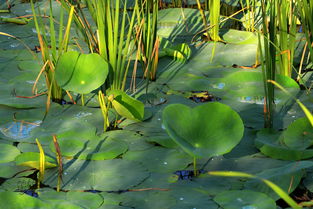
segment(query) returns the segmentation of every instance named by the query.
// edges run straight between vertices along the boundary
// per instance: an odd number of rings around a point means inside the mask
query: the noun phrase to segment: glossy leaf
[[[179,104],[173,104],[166,107],[163,111],[163,124],[169,136],[185,150],[189,154],[194,157],[207,157],[207,158],[227,153],[239,143],[243,135],[244,127],[241,118],[236,112],[226,105],[216,102],[214,103],[210,103],[198,106],[193,109],[187,106]]]
[[[0,163],[5,163],[9,162],[14,161],[15,157],[19,155],[20,153],[20,152],[15,146],[7,144],[1,143],[0,144]]]
[[[56,71],[55,78],[60,86],[66,90],[72,91],[83,94],[89,93],[94,90],[100,87],[105,81],[107,77],[109,70],[109,65],[100,55],[95,53],[91,54],[82,54],[75,51],[70,51],[63,54],[59,59],[56,66]]]
[[[289,126],[285,132],[284,130],[284,138],[283,140],[285,144],[289,147],[297,149],[304,149],[308,148],[313,145],[313,130],[312,126],[307,118],[299,118],[291,124]]]

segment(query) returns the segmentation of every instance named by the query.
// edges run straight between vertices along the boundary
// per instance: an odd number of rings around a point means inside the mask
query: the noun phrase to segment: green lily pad
[[[36,181],[32,179],[23,177],[19,177],[21,178],[14,178],[6,180],[3,184],[1,184],[0,188],[4,190],[11,191],[23,191],[28,189],[32,186],[36,184]]]
[[[165,173],[163,172],[173,172],[178,170],[182,170],[184,169],[191,163],[192,159],[187,155],[183,152],[175,149],[167,149],[159,147],[155,147],[150,149],[141,151],[130,151],[125,154],[123,158],[128,160],[135,161],[142,163],[149,171]]]
[[[148,177],[149,174],[143,166],[135,162],[130,161],[123,159],[119,159],[96,161],[89,161],[76,159],[64,161],[63,166],[63,183],[61,186],[62,189],[69,190],[90,190],[111,191],[115,191],[128,189],[136,185]],[[45,174],[45,178],[43,183],[52,187],[56,187],[57,183],[58,175],[57,169],[48,169]]]
[[[276,209],[277,207],[275,201],[269,197],[265,194],[264,193],[247,190],[233,190],[229,191],[225,191],[215,196],[214,201],[215,201],[224,209],[236,209],[240,208],[245,209],[259,208],[266,209]]]
[[[39,196],[40,199],[44,201],[49,202],[49,204],[57,204],[63,202],[68,202],[73,204],[79,206],[79,208],[87,208],[94,209],[98,208],[102,205],[103,199],[101,195],[99,194],[95,194],[88,192],[76,192],[72,191],[66,192],[57,192],[53,190],[49,190],[47,191],[40,191]]]
[[[70,51],[63,54],[59,59],[56,66],[55,73],[55,77],[59,85],[66,90],[73,91],[78,93],[85,94],[90,92],[96,89],[102,85],[105,81],[107,77],[109,70],[109,65],[100,55],[95,53],[91,54],[81,54],[75,51]]]
[[[313,167],[313,162],[309,161],[299,161],[297,162],[293,162],[283,166],[271,169],[268,169],[257,174],[257,176],[271,181],[277,185],[282,189],[288,193],[292,193],[297,186],[298,186],[302,178],[305,173],[305,169]],[[265,184],[259,180],[252,179],[245,183],[245,188],[265,193],[272,198],[276,200],[280,198],[272,189]]]
[[[232,97],[251,97],[252,101],[255,97],[264,97],[263,76],[261,72],[245,71],[240,71],[233,73],[229,74],[226,78],[221,78],[221,82],[226,82],[225,89],[229,92],[228,95]],[[291,91],[295,92],[299,90],[298,84],[292,79],[286,76],[276,75],[276,81],[280,84],[285,88]],[[275,92],[276,98],[276,105],[284,98],[289,98],[289,96],[279,90],[279,91]],[[260,98],[259,104],[263,104],[262,98]],[[252,102],[246,98],[247,102]],[[249,86],[249,88],[245,88],[245,86]],[[258,103],[258,101],[254,102]],[[279,88],[274,88],[277,89]]]
[[[175,206],[171,207],[171,209],[191,209],[195,208],[212,209],[216,209],[220,208],[213,200],[211,196],[208,195],[208,194],[198,187],[199,185],[192,184],[192,180],[191,182],[179,182],[171,185],[170,187],[170,191],[168,191],[168,195],[172,196],[176,199],[176,203]]]
[[[22,193],[18,192],[14,192],[7,191],[3,192],[0,192],[1,199],[0,200],[0,208],[8,208],[8,206],[13,209],[24,208],[53,208],[51,207],[46,205],[45,202],[44,202],[37,198],[29,196],[29,195]]]
[[[64,139],[58,141],[62,155],[62,156],[78,158],[79,159],[98,160],[102,160],[113,159],[126,151],[128,147],[126,143],[120,140],[116,139],[107,139],[102,139],[104,140],[96,139],[89,140],[69,139]],[[54,143],[52,141],[49,148],[53,151],[55,151]]]
[[[15,146],[7,144],[1,143],[0,144],[0,163],[5,163],[9,162],[14,161],[15,157],[20,154],[20,152]]]
[[[123,206],[127,206],[132,208],[141,209],[161,209],[159,208],[166,209],[171,209],[175,206],[176,202],[175,198],[167,193],[168,192],[158,191],[148,191],[143,193],[133,192],[129,192],[121,194],[122,198],[123,198],[122,203]]]
[[[272,130],[264,129],[260,131],[259,131],[255,140],[255,144],[256,146],[264,155],[269,156],[272,158],[286,160],[296,160],[307,159],[313,157],[313,149],[297,149],[288,147],[279,139],[283,138],[281,136],[282,133]]]
[[[2,168],[6,168],[4,169],[0,169],[0,177],[3,178],[10,178],[17,174],[18,173],[26,173],[22,171],[25,171],[30,168],[28,168],[23,166],[18,166],[14,163],[16,162],[10,162],[8,163],[1,163],[0,166]]]
[[[28,83],[24,82],[17,82],[19,83],[7,84],[0,84],[0,96],[1,94],[0,100],[0,104],[12,107],[19,108],[35,108],[42,107],[45,105],[46,101],[46,96],[41,96],[30,99],[31,98],[20,98],[15,96],[32,96],[32,92],[31,92],[33,84]]]
[[[313,145],[313,129],[311,124],[307,118],[299,118],[291,124],[288,127],[286,131],[284,131],[283,138],[284,143],[289,147],[291,148],[298,149],[304,149],[308,148]]]
[[[163,123],[166,130],[173,140],[177,143],[190,155],[198,158],[205,157],[211,157],[224,154],[230,151],[239,143],[243,135],[244,129],[240,116],[228,106],[220,103],[215,102],[198,106],[192,109],[185,105],[177,104],[168,105],[163,111]]]
[[[39,169],[40,163],[40,154],[36,152],[26,152],[19,155],[15,158],[16,165],[29,167]],[[52,158],[48,156],[45,156],[45,168],[52,168],[57,166],[56,163],[56,161]]]

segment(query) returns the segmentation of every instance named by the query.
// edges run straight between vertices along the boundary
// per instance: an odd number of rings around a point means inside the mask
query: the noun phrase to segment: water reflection
[[[5,125],[0,128],[1,133],[7,137],[9,138],[16,139],[21,139],[28,138],[30,135],[31,130],[32,130],[37,127],[43,122],[39,120],[34,122],[16,121],[12,122]]]

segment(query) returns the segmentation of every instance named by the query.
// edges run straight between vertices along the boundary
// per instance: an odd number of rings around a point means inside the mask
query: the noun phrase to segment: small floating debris
[[[211,94],[210,95],[208,91],[191,91],[192,95],[189,97],[188,98],[196,102],[196,103],[205,102],[219,101],[222,99]]]

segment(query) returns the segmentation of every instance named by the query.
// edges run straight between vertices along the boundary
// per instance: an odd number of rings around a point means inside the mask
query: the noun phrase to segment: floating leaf
[[[257,174],[257,176],[265,180],[265,179],[270,181],[278,186],[286,192],[289,193],[293,192],[294,190],[299,184],[302,178],[305,173],[305,169],[313,167],[313,162],[309,161],[299,161],[297,162],[293,162],[283,166],[271,169],[266,170]],[[281,196],[277,194],[277,191],[274,191],[269,187],[258,180],[254,180],[246,181],[245,186],[246,188],[258,191],[265,193],[269,196],[276,200],[280,198]]]
[[[74,204],[79,208],[87,208],[94,209],[98,208],[102,205],[103,201],[103,199],[100,194],[95,194],[88,192],[76,192],[72,191],[66,192],[57,192],[51,189],[52,190],[45,191],[41,191],[39,196],[41,200],[49,202],[51,204],[57,204],[63,202],[68,202]]]
[[[58,140],[61,151],[62,156],[78,158],[78,159],[101,160],[113,159],[126,151],[128,147],[126,143],[118,139],[105,139],[101,140],[97,138],[90,140],[83,140],[79,139],[62,139]],[[55,152],[54,144],[51,141],[50,149]]]
[[[214,201],[215,201],[224,209],[236,209],[240,208],[245,209],[253,209],[257,208],[268,209],[276,209],[277,207],[275,201],[266,195],[266,194],[249,190],[233,190],[229,191],[225,191],[215,196]]]
[[[6,180],[2,185],[1,183],[0,189],[3,189],[9,191],[23,191],[28,189],[32,186],[36,184],[36,181],[30,178],[21,177],[19,178],[13,178]]]
[[[143,166],[138,163],[130,161],[123,159],[119,159],[96,161],[83,160],[75,159],[76,160],[63,161],[63,185],[61,185],[61,188],[67,190],[89,190],[112,191],[116,191],[121,190],[128,189],[138,184],[150,175]],[[50,169],[46,171],[45,179],[43,183],[54,187],[57,185],[57,179],[58,177],[56,169]]]
[[[281,137],[280,137],[282,133],[272,130],[264,129],[260,131],[259,131],[255,140],[255,144],[256,146],[264,155],[269,156],[272,158],[286,160],[296,160],[307,159],[313,157],[313,149],[297,149],[288,147],[285,145],[280,141]]]
[[[100,55],[95,53],[91,54],[81,54],[75,51],[70,51],[63,54],[59,59],[56,66],[55,74],[55,78],[60,86],[66,90],[73,91],[78,93],[85,94],[90,92],[96,89],[102,85],[105,81],[107,77],[109,70],[109,65]]]
[[[23,166],[25,166],[38,169],[40,168],[40,154],[35,152],[26,152],[19,155],[15,158],[16,165]],[[52,168],[57,166],[55,161],[53,158],[46,156],[45,159],[45,167],[48,168]]]
[[[167,106],[163,111],[163,123],[166,130],[173,140],[177,143],[189,154],[194,157],[207,157],[207,158],[227,153],[239,143],[243,135],[244,127],[240,116],[228,106],[220,103],[215,102],[198,106],[193,109],[187,106],[179,104],[172,104]]]
[[[1,199],[0,200],[0,208],[10,208],[14,209],[21,208],[44,208],[47,206],[44,202],[37,198],[32,197],[26,194],[18,192],[11,192],[8,191],[4,192],[0,192]],[[50,208],[49,206],[46,208]]]
[[[312,126],[310,122],[307,118],[299,118],[291,124],[288,127],[284,132],[283,136],[283,140],[285,144],[289,147],[297,149],[304,149],[308,148],[313,145],[313,130]]]
[[[191,159],[190,158],[189,159],[187,154],[181,151],[173,149],[168,149],[159,147],[155,147],[150,149],[141,151],[129,151],[125,154],[123,158],[128,160],[135,161],[142,163],[149,171],[160,172],[160,173],[169,172],[175,172],[175,171],[184,169],[191,163]]]
[[[0,163],[5,163],[9,162],[14,161],[15,157],[19,155],[20,153],[20,152],[15,146],[7,144],[1,143],[0,144]]]

